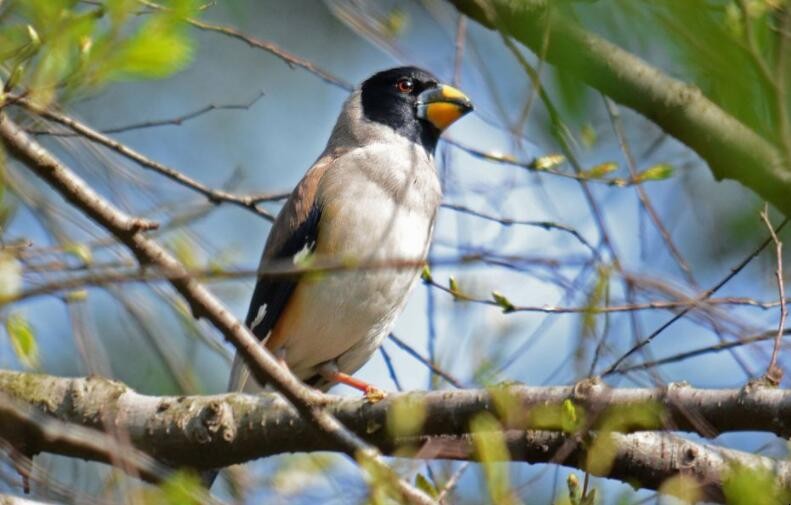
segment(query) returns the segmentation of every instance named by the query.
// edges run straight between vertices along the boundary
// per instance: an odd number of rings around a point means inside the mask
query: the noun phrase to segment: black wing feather
[[[296,276],[264,276],[259,278],[254,290],[245,323],[249,328],[257,316],[261,306],[267,304],[266,312],[261,322],[251,329],[256,336],[261,340],[265,339],[281,315],[299,280]],[[314,205],[306,218],[285,241],[280,248],[270,259],[274,261],[281,260],[290,260],[298,253],[307,247],[310,252],[314,251],[318,233],[318,228],[321,212],[318,206]]]

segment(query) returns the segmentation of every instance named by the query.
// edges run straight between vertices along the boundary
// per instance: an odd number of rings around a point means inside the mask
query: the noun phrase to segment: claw
[[[376,403],[386,398],[387,394],[386,392],[374,386],[369,385],[364,392],[364,396],[367,401],[371,403]]]

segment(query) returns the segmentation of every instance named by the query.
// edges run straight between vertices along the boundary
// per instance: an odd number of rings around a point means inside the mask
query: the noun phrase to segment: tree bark
[[[441,391],[394,394],[375,404],[362,399],[334,397],[326,404],[327,411],[359,436],[386,454],[431,459],[476,459],[473,440],[482,433],[470,433],[470,420],[485,412],[499,417],[511,461],[554,463],[595,471],[594,473],[656,490],[666,479],[682,472],[696,478],[709,499],[722,500],[722,481],[733,461],[774,471],[780,484],[791,489],[791,463],[692,442],[669,433],[654,432],[664,426],[627,419],[630,412],[638,417],[657,406],[662,407],[658,418],[665,427],[711,436],[724,431],[761,430],[787,436],[791,419],[791,391],[751,386],[738,390],[706,390],[676,385],[654,389],[613,389],[596,381],[586,381],[570,387],[533,387],[509,385],[486,390]],[[344,450],[341,444],[319,432],[278,394],[250,395],[236,394],[179,397],[142,395],[117,382],[97,377],[65,378],[0,370],[0,391],[64,422],[103,431],[109,426],[126,437],[131,445],[169,466],[202,469],[222,467],[280,453]],[[112,462],[111,456],[85,451],[52,435],[41,437],[20,427],[20,420],[12,425],[0,423],[0,437],[39,451]],[[591,468],[586,461],[590,443],[607,436],[614,450],[611,463]],[[565,434],[546,417],[533,413],[571,411],[576,419],[587,419],[576,434]],[[394,434],[398,412],[425,420],[414,432]],[[20,433],[36,439],[20,440]]]

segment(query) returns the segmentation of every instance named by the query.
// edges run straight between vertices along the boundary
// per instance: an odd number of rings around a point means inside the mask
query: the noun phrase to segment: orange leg
[[[361,391],[367,394],[379,390],[376,387],[352,376],[338,371],[331,375],[330,380],[341,383]]]
[[[368,399],[373,402],[379,401],[385,397],[384,391],[366,382],[356,378],[348,374],[341,372],[334,366],[330,367],[327,367],[320,371],[320,372],[327,380],[340,383],[362,391],[366,397]]]

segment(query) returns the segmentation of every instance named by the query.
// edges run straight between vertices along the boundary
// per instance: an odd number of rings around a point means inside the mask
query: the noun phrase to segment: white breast
[[[423,149],[405,142],[399,150],[389,143],[369,146],[350,152],[335,162],[322,179],[318,192],[318,201],[323,205],[317,253],[362,263],[391,264],[423,260],[426,256],[440,195],[440,190],[432,162]],[[314,367],[326,361],[336,359],[342,371],[352,373],[364,364],[390,330],[417,278],[419,268],[381,268],[327,274],[300,287],[300,298],[310,301],[311,308],[291,331],[285,349],[285,360],[299,377],[308,378],[314,373]]]

